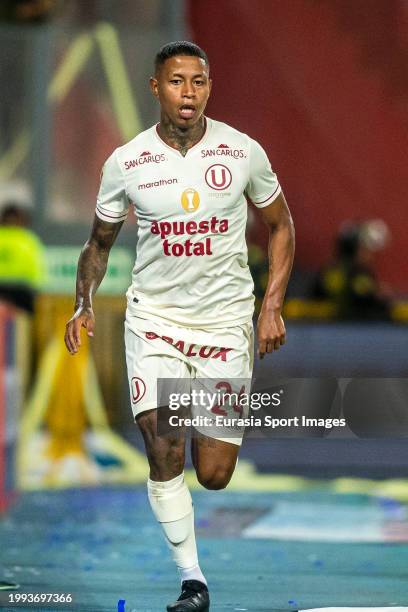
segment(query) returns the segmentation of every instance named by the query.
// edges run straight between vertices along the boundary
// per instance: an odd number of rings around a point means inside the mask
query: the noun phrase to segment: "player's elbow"
[[[270,234],[273,235],[279,233],[286,236],[288,241],[293,242],[295,241],[295,229],[293,220],[289,212],[286,214],[282,215],[279,219],[272,223],[268,223]]]
[[[292,216],[291,216],[289,212],[289,215],[287,219],[285,221],[285,226],[288,233],[293,241],[294,243],[295,239],[295,228]]]

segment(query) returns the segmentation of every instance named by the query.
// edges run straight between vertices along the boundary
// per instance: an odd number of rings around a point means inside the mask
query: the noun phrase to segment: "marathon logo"
[[[138,185],[138,190],[151,189],[149,188],[165,186],[178,183],[178,179],[177,178],[174,178],[170,179],[161,179],[158,181]]]
[[[220,144],[217,148],[213,149],[201,149],[201,157],[203,158],[219,156],[224,156],[231,157],[235,159],[242,158],[247,158],[243,149],[232,149],[226,144]]]
[[[132,168],[135,168],[148,163],[160,163],[166,160],[165,153],[157,154],[153,154],[149,151],[143,151],[137,159],[128,160],[124,162],[125,169],[128,170]]]
[[[220,359],[225,362],[227,361],[227,353],[233,349],[231,348],[208,346],[198,346],[194,344],[187,343],[181,340],[177,341],[170,337],[164,336],[160,336],[154,332],[146,332],[145,335],[146,339],[153,340],[160,338],[173,346],[187,357],[192,357],[197,356],[203,359]]]
[[[165,221],[161,222],[155,221],[151,222],[151,234],[159,235],[163,243],[163,251],[165,256],[174,256],[179,257],[184,255],[188,257],[193,256],[213,255],[211,241],[211,237],[207,237],[203,240],[193,242],[189,238],[184,242],[171,242],[166,238],[169,236],[205,234],[211,233],[212,235],[220,233],[221,234],[228,231],[229,224],[227,219],[218,220],[214,215],[210,220],[194,221],[181,221],[169,222]]]

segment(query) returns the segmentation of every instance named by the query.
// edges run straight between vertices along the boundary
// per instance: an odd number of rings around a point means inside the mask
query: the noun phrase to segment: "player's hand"
[[[286,340],[286,332],[284,322],[279,311],[272,311],[270,312],[261,310],[257,324],[258,348],[258,352],[260,359],[263,359],[265,353],[270,353],[284,345]]]
[[[80,306],[76,311],[71,319],[66,323],[66,330],[64,338],[65,343],[68,350],[71,354],[76,354],[81,344],[81,328],[83,327],[87,329],[87,335],[92,338],[94,334],[95,317],[94,316],[93,309],[89,307]]]

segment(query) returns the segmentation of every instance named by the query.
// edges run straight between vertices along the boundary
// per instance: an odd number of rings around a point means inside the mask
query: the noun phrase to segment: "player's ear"
[[[211,93],[212,85],[212,79],[210,78],[208,79],[209,87],[209,93]]]
[[[150,82],[150,88],[152,92],[153,95],[157,98],[158,98],[158,82],[156,78],[154,77],[150,77],[149,84]]]

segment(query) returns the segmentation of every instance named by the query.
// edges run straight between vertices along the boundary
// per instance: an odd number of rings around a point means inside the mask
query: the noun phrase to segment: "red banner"
[[[188,11],[192,39],[204,48],[209,56],[214,83],[208,114],[249,134],[264,146],[279,177],[294,217],[297,231],[297,267],[302,268],[317,268],[331,257],[336,230],[344,220],[382,218],[388,225],[392,235],[391,244],[378,256],[379,275],[399,292],[408,291],[406,268],[408,250],[406,237],[408,180],[406,166],[408,81],[406,74],[408,55],[408,7],[405,1],[369,2],[362,0],[221,0],[189,0]]]

